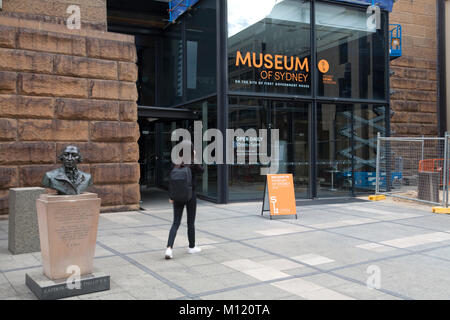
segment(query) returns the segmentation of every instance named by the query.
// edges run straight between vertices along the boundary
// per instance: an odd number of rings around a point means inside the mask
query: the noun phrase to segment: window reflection
[[[316,10],[316,27],[318,74],[318,96],[375,99],[385,99],[386,95],[385,88],[386,61],[385,52],[385,36],[384,31],[386,23],[386,14],[382,14],[381,30],[370,30],[367,26],[367,16],[365,10],[340,5],[317,3]]]
[[[311,83],[310,62],[310,2],[303,0],[291,0],[275,1],[271,0],[245,1],[229,0],[228,5],[228,40],[229,90],[234,91],[257,92],[309,95]]]

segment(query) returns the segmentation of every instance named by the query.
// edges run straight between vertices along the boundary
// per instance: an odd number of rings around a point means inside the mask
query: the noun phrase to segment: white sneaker
[[[191,248],[188,249],[188,253],[191,254],[197,253],[202,251],[202,249],[196,246],[197,247]]]
[[[165,252],[165,259],[172,259],[173,257],[172,249],[171,248],[167,248]]]

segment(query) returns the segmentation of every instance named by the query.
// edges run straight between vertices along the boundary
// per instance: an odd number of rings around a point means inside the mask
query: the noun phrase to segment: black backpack
[[[169,177],[169,197],[174,201],[180,203],[186,203],[191,199],[193,195],[192,180],[192,175],[190,167],[184,166],[179,167],[175,166],[172,170]]]

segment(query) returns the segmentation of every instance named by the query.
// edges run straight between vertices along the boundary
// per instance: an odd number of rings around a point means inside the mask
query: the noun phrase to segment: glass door
[[[353,131],[352,121],[353,117],[352,105],[330,104],[319,104],[317,108],[317,162],[316,160],[317,176],[316,181],[318,198],[333,197],[352,196],[353,188],[353,162],[354,160],[352,147]]]
[[[297,198],[309,198],[310,157],[309,138],[309,121],[310,103],[273,101],[271,108],[271,129],[279,129],[279,134],[280,160],[278,173],[292,173],[294,178],[295,192]]]

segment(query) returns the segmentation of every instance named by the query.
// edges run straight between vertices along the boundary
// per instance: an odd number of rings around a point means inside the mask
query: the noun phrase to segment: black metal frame
[[[310,103],[311,105],[309,133],[310,161],[311,165],[308,192],[311,199],[317,198],[317,160],[318,156],[317,143],[317,107],[319,103],[352,104],[370,104],[383,105],[387,107],[386,118],[386,135],[390,137],[390,103],[389,90],[390,86],[389,79],[389,49],[386,45],[385,54],[385,88],[386,100],[342,98],[335,98],[321,97],[317,96],[317,68],[313,67],[311,69],[312,75],[311,96],[297,96],[277,94],[237,92],[225,90],[225,94],[219,88],[223,88],[228,86],[228,74],[227,59],[228,55],[227,38],[227,14],[226,1],[220,0],[216,0],[222,5],[217,7],[218,12],[218,50],[225,50],[221,52],[218,51],[218,83],[218,97],[225,95],[226,97],[218,111],[218,118],[225,118],[220,120],[219,128],[226,128],[226,126],[221,127],[220,124],[224,125],[228,120],[228,98],[231,96],[251,97],[264,99],[296,101]],[[317,58],[317,48],[315,32],[315,2],[337,3],[329,0],[310,0],[311,4],[310,15],[311,26],[310,31],[311,55],[311,66],[315,66]],[[225,203],[230,202],[228,198],[228,166],[224,165],[222,169],[223,176],[218,186],[221,191],[219,198],[219,203]],[[389,39],[389,15],[387,14],[386,25],[384,25],[385,39]],[[364,7],[357,4],[346,3],[340,5],[360,8]],[[352,151],[354,154],[354,143],[352,137]],[[352,187],[354,185],[354,176],[352,176]],[[352,196],[355,196],[354,188],[352,188]],[[219,32],[223,27],[223,33]],[[352,118],[352,130],[354,120]],[[219,25],[223,20],[224,24]]]
[[[446,35],[445,28],[446,30],[445,13],[445,0],[436,0],[437,20],[437,41],[438,51],[437,55],[438,89],[438,105],[437,109],[438,121],[438,132],[440,136],[444,136],[448,126],[447,121],[447,106],[446,108],[447,100],[447,96],[446,89],[447,85],[446,74]]]

